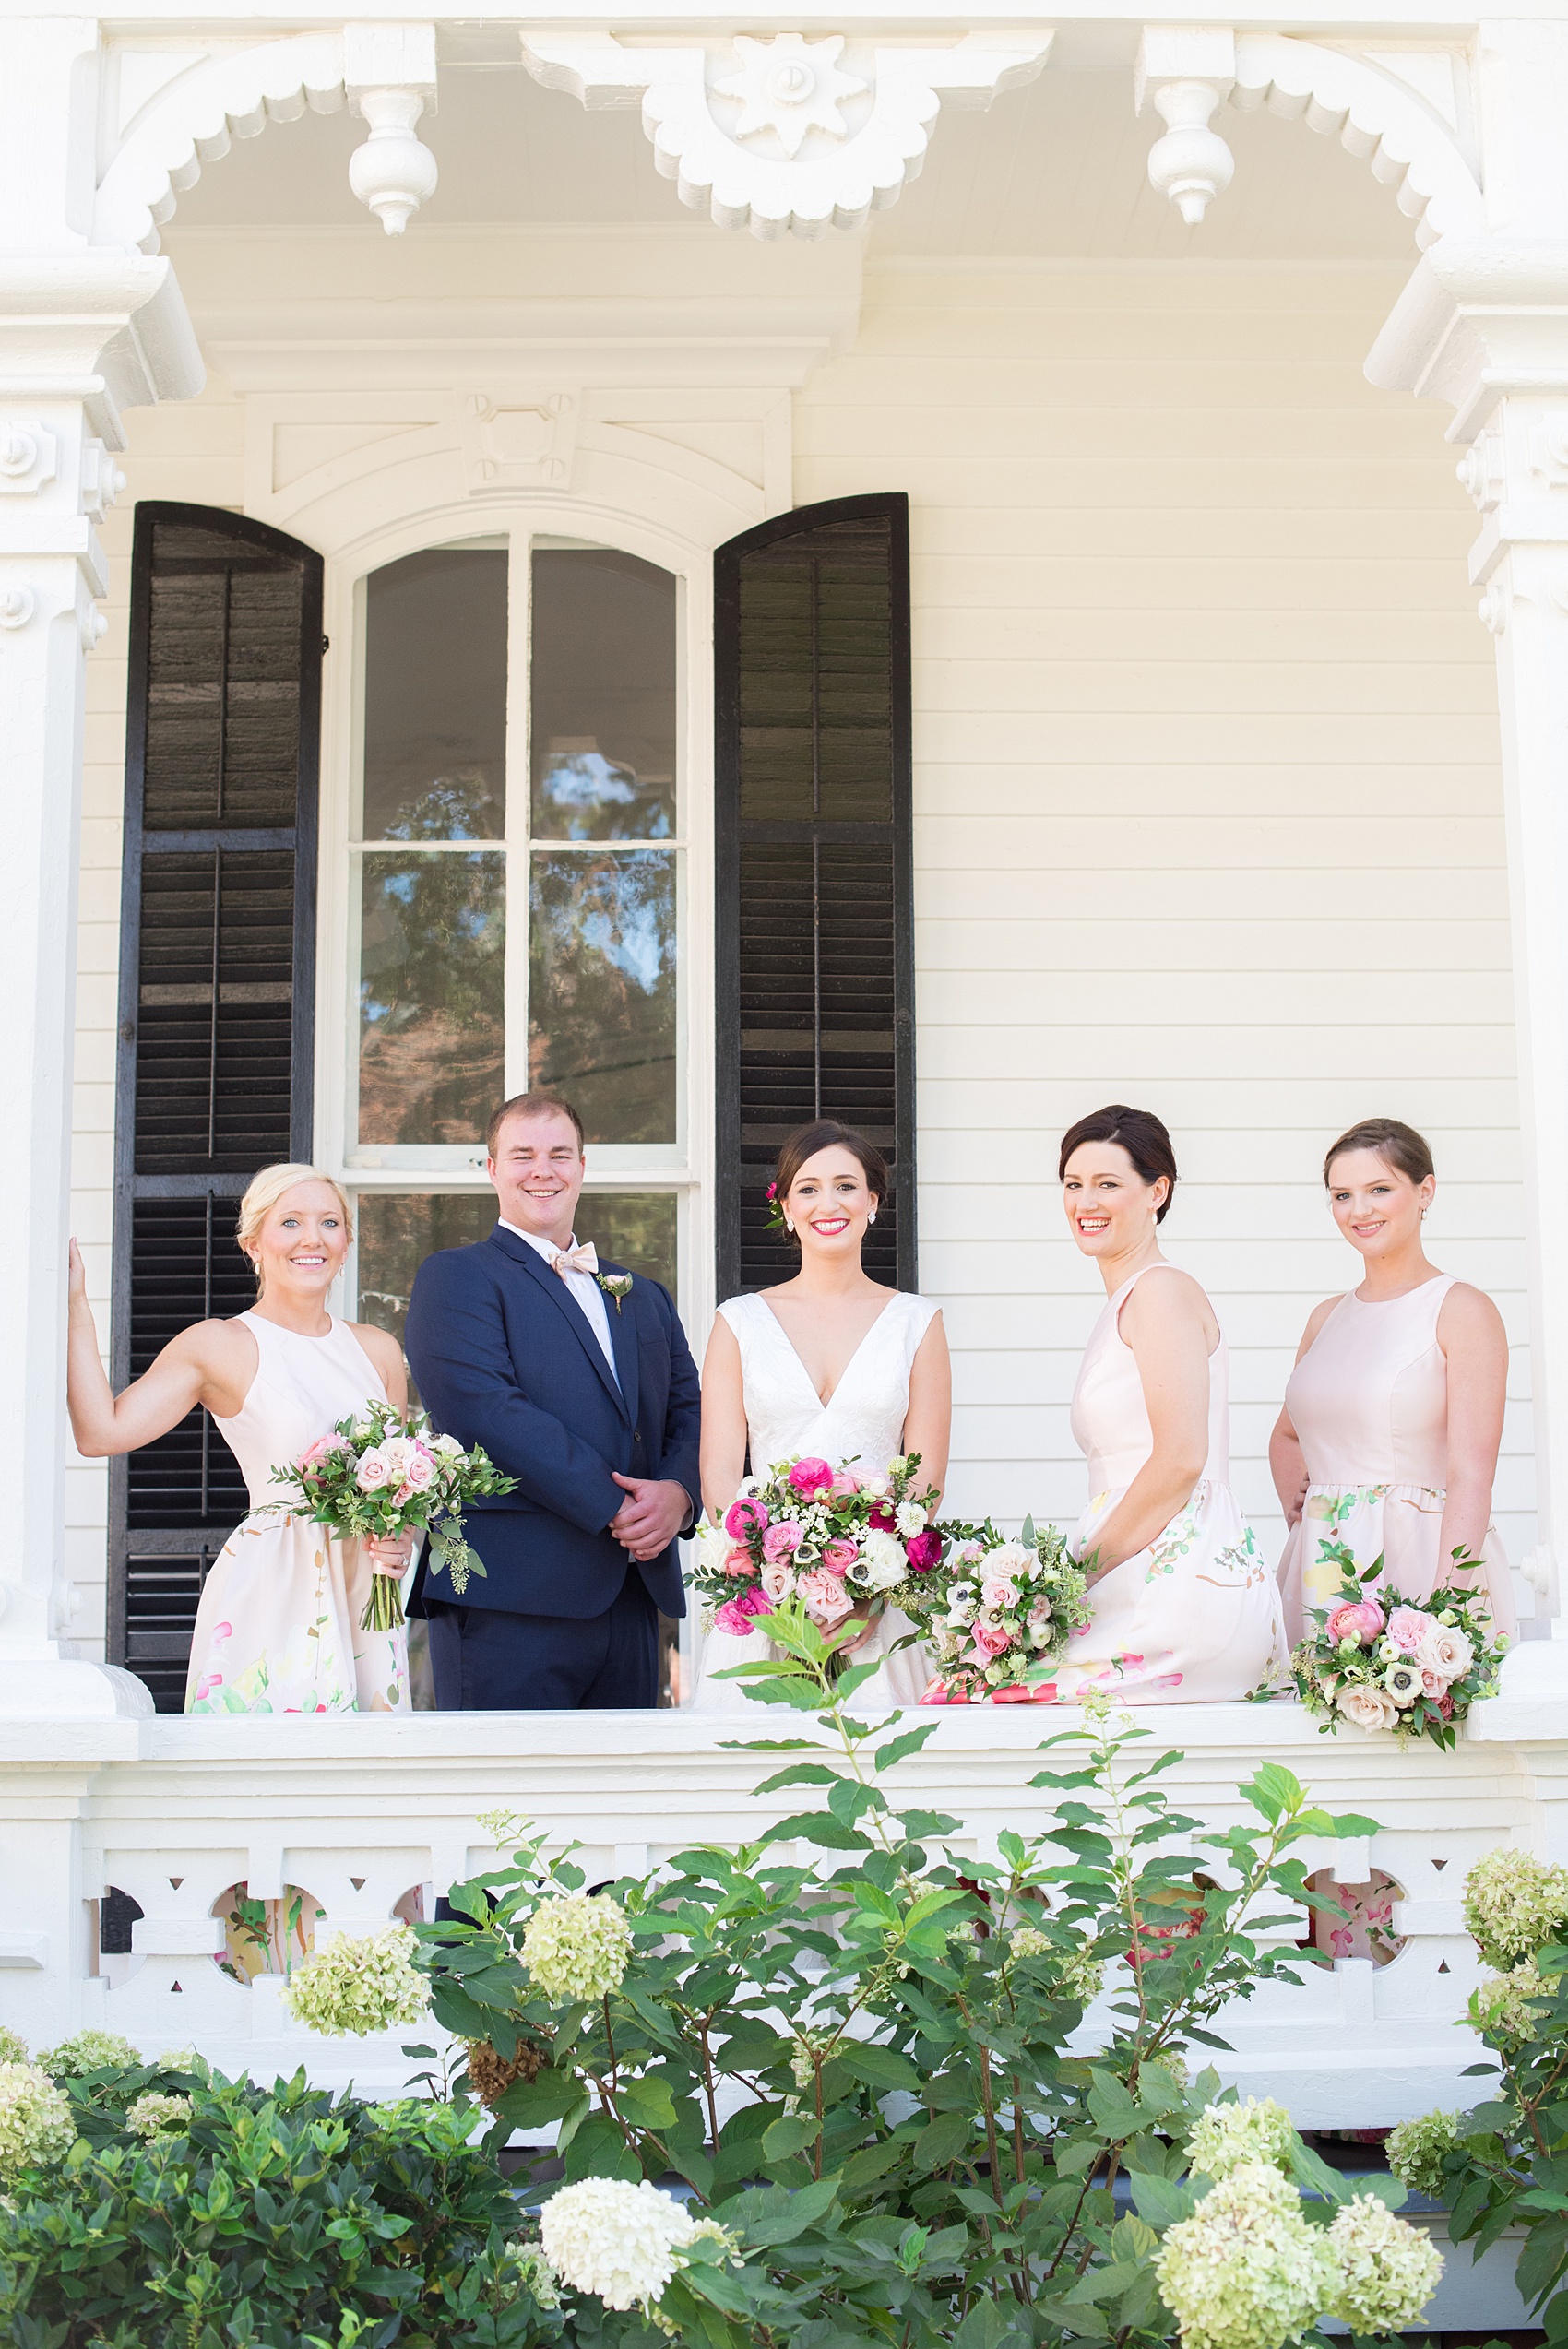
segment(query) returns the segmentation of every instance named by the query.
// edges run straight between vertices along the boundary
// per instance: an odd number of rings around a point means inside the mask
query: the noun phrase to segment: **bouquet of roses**
[[[1341,1568],[1339,1597],[1326,1608],[1312,1610],[1318,1628],[1295,1649],[1291,1663],[1299,1696],[1311,1712],[1323,1717],[1322,1734],[1335,1733],[1344,1720],[1364,1730],[1392,1729],[1402,1744],[1423,1735],[1446,1750],[1455,1745],[1455,1726],[1476,1700],[1492,1694],[1507,1641],[1491,1633],[1490,1612],[1482,1593],[1446,1586],[1434,1592],[1427,1608],[1418,1608],[1375,1588],[1383,1572],[1383,1559],[1360,1569],[1348,1546],[1324,1544],[1322,1554]],[[1455,1553],[1459,1571],[1474,1573],[1481,1562]]]
[[[918,1619],[937,1667],[921,1703],[1033,1701],[1029,1676],[1060,1657],[1069,1635],[1087,1620],[1084,1571],[1054,1526],[1038,1530],[1028,1517],[1018,1540],[1009,1540],[988,1520],[980,1524],[943,1524],[944,1556],[939,1568],[900,1596],[900,1604]]]
[[[359,1416],[345,1418],[291,1464],[273,1469],[273,1480],[286,1487],[289,1513],[326,1525],[339,1538],[397,1536],[409,1531],[429,1531],[433,1573],[447,1570],[455,1595],[460,1597],[473,1573],[484,1578],[485,1567],[463,1538],[462,1505],[475,1498],[511,1491],[517,1480],[501,1475],[480,1447],[466,1450],[452,1436],[434,1434],[427,1415],[416,1414],[405,1421],[390,1404],[372,1404]],[[376,1572],[361,1628],[386,1631],[405,1620],[398,1578]]]
[[[942,1538],[929,1522],[936,1489],[914,1492],[920,1455],[893,1460],[885,1474],[870,1474],[810,1456],[778,1464],[763,1477],[750,1479],[719,1524],[707,1523],[698,1532],[692,1584],[704,1601],[703,1628],[744,1637],[778,1605],[797,1596],[824,1632],[839,1628],[862,1602],[884,1601],[934,1568],[943,1555]]]

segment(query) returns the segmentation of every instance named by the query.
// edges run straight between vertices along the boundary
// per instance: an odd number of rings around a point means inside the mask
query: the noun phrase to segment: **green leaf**
[[[1192,2215],[1201,2196],[1195,2188],[1181,2182],[1135,2171],[1129,2173],[1129,2186],[1137,2214],[1161,2234],[1168,2227]]]
[[[815,1762],[800,1762],[787,1767],[760,1784],[754,1790],[757,1795],[766,1795],[797,1785],[836,1785],[839,1781],[839,1772],[825,1763]]]
[[[791,1815],[768,1831],[765,1840],[769,1843],[795,1839],[804,1840],[827,1848],[849,1850],[868,1850],[872,1848],[871,1838],[826,1812]]]
[[[902,2143],[892,2137],[854,2153],[843,2165],[840,2174],[840,2189],[846,2194],[851,2194],[882,2175],[900,2159],[905,2150]]]
[[[672,2128],[676,2118],[673,2097],[668,2082],[655,2075],[624,2081],[616,2090],[615,2100],[625,2118],[640,2128],[661,2130]]]
[[[940,1725],[934,1720],[912,1729],[907,1730],[874,1750],[874,1762],[878,1770],[886,1770],[909,1756],[921,1750]]]
[[[1291,1772],[1277,1763],[1261,1763],[1252,1778],[1241,1785],[1239,1791],[1271,1825],[1288,1812],[1299,1809],[1304,1798],[1300,1782]]]
[[[916,2168],[930,2172],[946,2167],[960,2157],[970,2141],[974,2124],[971,2114],[967,2110],[942,2112],[912,2141],[911,2148]]]
[[[494,2107],[497,2118],[508,2120],[514,2128],[528,2130],[541,2127],[564,2118],[586,2100],[586,2093],[574,2072],[543,2066],[531,2081],[516,2081],[506,2090]]]
[[[1291,2150],[1291,2171],[1298,2185],[1319,2193],[1331,2205],[1345,2205],[1360,2188],[1360,2181],[1351,2181],[1343,2174],[1332,2168],[1298,2139]]]
[[[748,2248],[762,2249],[793,2241],[827,2213],[837,2195],[837,2178],[825,2178],[793,2190],[777,2187],[752,2189],[719,2207],[715,2213],[722,2224],[738,2229]]]
[[[909,2059],[892,2048],[843,2037],[836,2046],[835,2056],[856,2080],[877,2091],[904,2090],[918,2094],[922,2079]]]
[[[814,2113],[785,2114],[770,2124],[764,2133],[761,2141],[763,2153],[770,2162],[778,2163],[791,2158],[814,2142],[819,2134],[819,2124]]]

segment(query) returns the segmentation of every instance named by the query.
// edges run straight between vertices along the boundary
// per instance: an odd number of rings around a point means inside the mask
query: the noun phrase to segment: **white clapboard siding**
[[[128,410],[129,450],[119,459],[128,484],[101,530],[109,560],[108,633],[87,665],[72,1187],[73,1228],[82,1248],[101,1344],[108,1354],[114,1103],[128,611],[134,504],[139,499],[166,499],[239,509],[243,503],[243,410],[220,385],[213,384],[200,400],[173,407]],[[104,1463],[81,1463],[70,1453],[66,1478],[65,1556],[77,1602],[69,1631],[88,1654],[102,1655],[105,1628],[107,1476]]]
[[[1067,1414],[1079,1354],[1103,1296],[1063,1229],[1055,1144],[1071,1119],[1110,1098],[1154,1107],[1171,1125],[1184,1178],[1166,1228],[1170,1254],[1208,1285],[1231,1341],[1237,1487],[1276,1546],[1283,1531],[1266,1473],[1266,1440],[1311,1307],[1356,1277],[1320,1187],[1324,1145],[1352,1119],[1383,1110],[1428,1132],[1441,1176],[1429,1229],[1436,1260],[1497,1296],[1515,1348],[1497,1513],[1515,1561],[1533,1538],[1526,1308],[1493,654],[1465,575],[1473,523],[1437,408],[1371,390],[1363,357],[1403,279],[1399,268],[877,262],[873,246],[859,344],[815,373],[795,402],[796,500],[899,487],[911,498],[922,1287],[944,1302],[957,1370],[953,1504],[1075,1516],[1085,1488]]]

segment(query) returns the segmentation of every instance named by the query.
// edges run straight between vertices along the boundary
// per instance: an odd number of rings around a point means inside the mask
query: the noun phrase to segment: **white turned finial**
[[[1187,226],[1201,224],[1209,203],[1230,184],[1235,160],[1224,140],[1209,127],[1210,119],[1221,101],[1221,92],[1208,81],[1184,79],[1163,85],[1153,92],[1153,102],[1169,126],[1168,135],[1158,142],[1148,156],[1148,177],[1155,190],[1175,202]]]
[[[366,204],[390,235],[401,235],[411,214],[434,192],[439,173],[435,157],[415,136],[415,128],[424,107],[422,93],[407,88],[365,89],[357,95],[356,109],[371,125],[370,136],[350,159],[350,182],[354,194]]]

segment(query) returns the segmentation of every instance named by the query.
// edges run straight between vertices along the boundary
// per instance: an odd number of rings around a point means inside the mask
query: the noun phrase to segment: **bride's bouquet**
[[[937,1669],[921,1701],[924,1704],[1034,1701],[1033,1682],[1063,1654],[1069,1635],[1088,1620],[1084,1570],[1055,1526],[1038,1530],[1028,1517],[1018,1540],[1008,1540],[988,1520],[979,1525],[944,1524],[939,1528],[944,1552],[939,1567],[899,1593],[899,1603],[918,1621]]]
[[[863,1601],[884,1602],[939,1566],[944,1539],[929,1521],[936,1489],[914,1490],[921,1458],[916,1454],[892,1461],[885,1474],[872,1474],[810,1456],[777,1464],[763,1477],[749,1479],[719,1525],[707,1521],[697,1533],[691,1583],[704,1603],[701,1628],[745,1637],[775,1607],[796,1597],[825,1633],[839,1628]]]
[[[404,1420],[391,1405],[372,1403],[358,1416],[347,1418],[293,1461],[272,1471],[272,1480],[285,1487],[288,1513],[320,1524],[339,1539],[396,1537],[406,1532],[428,1531],[434,1573],[445,1568],[459,1598],[472,1575],[485,1576],[485,1568],[463,1537],[462,1506],[475,1498],[511,1491],[517,1480],[500,1474],[480,1447],[466,1449],[449,1435],[435,1435],[424,1413]],[[376,1572],[360,1628],[382,1631],[397,1629],[405,1620],[398,1578]]]
[[[1434,1592],[1427,1607],[1417,1608],[1377,1587],[1384,1567],[1382,1558],[1360,1569],[1348,1545],[1324,1545],[1323,1554],[1341,1569],[1340,1594],[1328,1607],[1312,1611],[1316,1629],[1292,1652],[1291,1666],[1301,1701],[1322,1720],[1322,1734],[1334,1734],[1345,1721],[1365,1731],[1391,1730],[1403,1745],[1421,1736],[1452,1750],[1455,1726],[1475,1701],[1493,1694],[1507,1640],[1493,1635],[1485,1595],[1447,1586]],[[1482,1561],[1455,1555],[1459,1571],[1476,1572]]]

